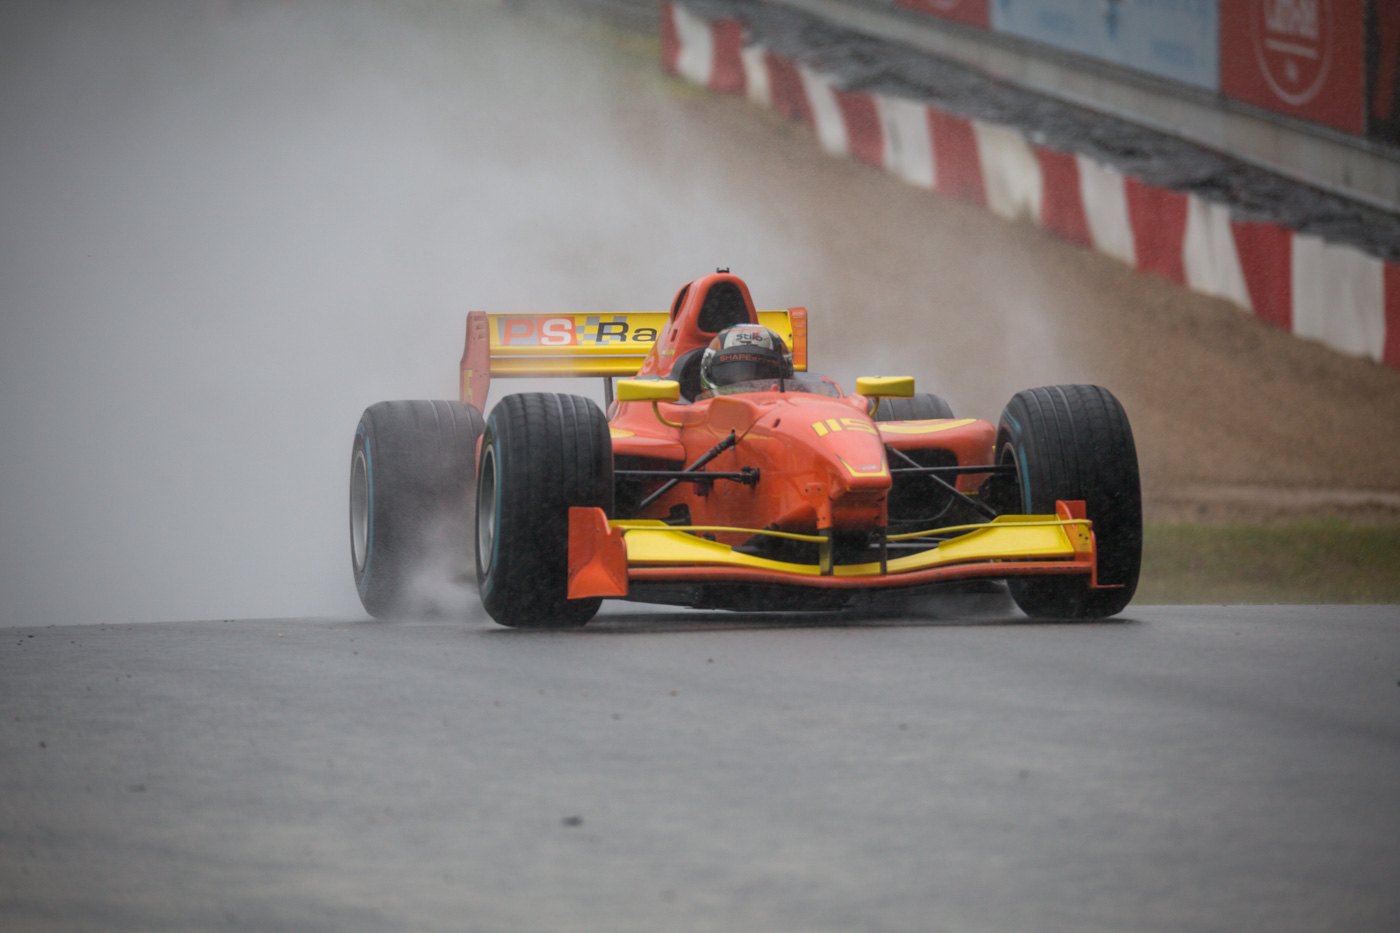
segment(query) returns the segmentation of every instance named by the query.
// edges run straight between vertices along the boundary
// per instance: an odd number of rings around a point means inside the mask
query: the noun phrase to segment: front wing
[[[1021,576],[1089,575],[1093,586],[1098,587],[1094,534],[1082,501],[1060,501],[1054,516],[1000,516],[985,524],[934,529],[909,535],[891,536],[890,540],[937,536],[944,539],[928,549],[878,562],[832,565],[827,551],[819,564],[788,563],[743,553],[725,544],[699,537],[698,533],[743,531],[792,538],[830,547],[825,538],[766,530],[667,525],[656,520],[609,521],[601,508],[570,508],[568,598],[602,597],[626,599],[632,582],[733,582],[787,585],[815,589],[868,590],[903,588],[970,579]]]

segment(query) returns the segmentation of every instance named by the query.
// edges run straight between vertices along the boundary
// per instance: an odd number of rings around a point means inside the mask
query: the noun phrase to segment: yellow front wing
[[[1072,560],[1091,551],[1091,523],[1085,519],[1050,516],[1001,516],[985,524],[931,530],[920,534],[892,536],[892,540],[910,539],[930,533],[963,532],[926,550],[888,560],[887,574],[895,575],[955,564],[991,561]],[[759,530],[698,526],[669,526],[659,521],[616,521],[609,524],[623,532],[628,566],[730,566],[812,576],[821,575],[820,564],[801,564],[773,560],[739,552],[728,545],[698,537],[696,533],[720,531],[768,535],[828,545],[827,539],[817,536]],[[832,574],[839,577],[873,577],[882,575],[879,562],[834,566]]]

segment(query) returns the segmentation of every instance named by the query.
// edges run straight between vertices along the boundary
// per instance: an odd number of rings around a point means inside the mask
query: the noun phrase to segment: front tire
[[[479,411],[458,401],[385,401],[366,408],[358,425],[352,449],[350,485],[350,537],[353,574],[362,605],[370,615],[382,619],[437,613],[448,607],[444,589],[414,584],[433,575],[451,585],[469,578],[475,491],[475,449],[485,423]]]
[[[1024,612],[1036,618],[1088,619],[1108,617],[1122,611],[1133,597],[1138,582],[1142,548],[1142,512],[1139,471],[1132,431],[1122,406],[1108,390],[1098,386],[1068,385],[1026,390],[1013,397],[1004,410],[998,428],[997,463],[1015,465],[1017,494],[1008,489],[1003,511],[1018,508],[1025,514],[1053,514],[1057,500],[1083,500],[1096,537],[1099,585],[1111,588],[1095,589],[1087,577],[1030,577],[1009,579],[1011,594]]]
[[[592,401],[577,396],[543,393],[522,393],[505,397],[492,411],[486,425],[478,471],[476,537],[477,578],[482,605],[496,622],[511,627],[567,627],[583,625],[598,611],[601,598],[571,600],[567,598],[568,544],[568,512],[570,507],[600,507],[610,516],[614,506],[612,443],[605,415]]]

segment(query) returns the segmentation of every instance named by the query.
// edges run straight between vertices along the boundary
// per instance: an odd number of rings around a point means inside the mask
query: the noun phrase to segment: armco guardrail
[[[1203,293],[1232,301],[1265,321],[1335,349],[1400,368],[1400,265],[1362,248],[1236,210],[1232,205],[1192,192],[1150,183],[1090,154],[1043,144],[1015,126],[960,115],[927,99],[848,87],[822,65],[823,54],[804,56],[766,46],[750,33],[742,5],[711,0],[666,0],[661,10],[663,68],[715,91],[736,93],[808,124],[827,152],[859,159],[925,189],[983,205],[1004,218],[1027,220],[1053,233]]]

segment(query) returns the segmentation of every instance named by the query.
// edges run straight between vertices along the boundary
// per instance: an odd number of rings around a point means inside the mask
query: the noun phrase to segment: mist
[[[790,302],[813,263],[801,238],[693,155],[708,143],[666,111],[663,79],[588,54],[567,22],[512,18],[493,3],[183,2],[0,4],[0,416],[0,626],[189,619],[362,615],[350,576],[346,513],[349,449],[359,412],[382,398],[454,398],[466,312],[664,310],[680,284],[720,264],[745,273],[760,304]]]

